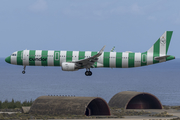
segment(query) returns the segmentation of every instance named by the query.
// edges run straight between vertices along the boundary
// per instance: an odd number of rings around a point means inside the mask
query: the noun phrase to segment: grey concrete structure
[[[31,107],[23,106],[22,107],[22,113],[29,113]]]
[[[110,99],[109,104],[108,102],[109,107],[117,108],[132,109],[162,109],[162,105],[160,101],[159,102],[158,98],[151,94],[142,92],[128,91],[122,91],[124,92],[120,92],[115,95]]]
[[[71,97],[53,96],[41,96],[36,99],[30,109],[29,113],[34,114],[59,115],[88,115],[86,116],[93,115],[110,115],[110,111],[106,101],[101,98],[97,97]]]

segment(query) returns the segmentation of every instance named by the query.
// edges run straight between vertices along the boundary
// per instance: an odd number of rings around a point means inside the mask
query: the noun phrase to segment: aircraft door
[[[58,61],[59,59],[59,52],[55,52],[55,60]]]

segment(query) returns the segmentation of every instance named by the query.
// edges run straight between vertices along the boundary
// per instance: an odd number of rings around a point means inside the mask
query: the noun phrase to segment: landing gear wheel
[[[87,76],[91,76],[92,74],[92,72],[90,71],[86,71],[85,74]]]
[[[22,74],[25,74],[25,71],[22,71]]]
[[[26,66],[25,65],[23,69],[24,69],[22,72],[22,74],[26,74],[25,73]]]
[[[86,71],[85,74],[87,76],[89,76],[89,71]]]
[[[90,68],[86,68],[85,76],[86,75],[87,76],[91,76],[92,75],[92,71],[91,73]]]
[[[92,72],[90,71],[88,73],[90,77],[92,74]]]

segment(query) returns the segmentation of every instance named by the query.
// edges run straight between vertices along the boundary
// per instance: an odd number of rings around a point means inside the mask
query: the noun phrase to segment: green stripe
[[[122,68],[122,53],[121,52],[117,52],[116,55],[116,67],[118,68]]]
[[[166,55],[167,53],[171,39],[173,31],[167,31],[166,36]]]
[[[11,65],[11,54],[8,58],[7,56],[7,63],[8,61]]]
[[[97,54],[97,52],[91,52],[91,56],[93,56]],[[95,62],[93,66],[96,68],[97,68],[97,62]]]
[[[70,51],[67,51],[66,56],[66,62],[71,62],[72,60],[72,53],[74,52]]]
[[[154,48],[153,59],[153,63],[159,63],[159,61],[154,60],[154,56],[155,57],[159,56],[160,50],[160,37],[157,42],[154,44]]]
[[[17,57],[17,65],[23,65],[23,62],[21,58],[21,55],[23,51],[18,51],[17,54],[18,54]]]
[[[134,64],[135,60],[134,62],[135,53],[129,53],[129,54],[128,67],[134,67]]]
[[[60,51],[54,51],[54,66],[60,66]]]
[[[91,52],[91,56],[93,56],[97,54],[97,52]],[[96,68],[97,66],[97,62],[95,62],[93,66]]]
[[[35,50],[30,50],[29,55],[29,64],[30,66],[33,65],[31,66],[35,65],[35,59],[34,61],[35,57]]]
[[[44,60],[42,61],[41,62],[42,66],[47,66],[47,62],[48,58],[47,60],[48,56],[48,51],[43,50],[42,53],[42,57],[40,57]]]
[[[104,52],[104,59],[103,63],[104,67],[109,67],[109,63],[110,59],[109,61],[110,57],[110,52]]]
[[[143,66],[147,65],[147,52],[145,52],[141,54],[141,66]]]
[[[155,54],[159,56],[160,48],[160,37],[158,40],[154,45],[154,54]]]
[[[170,56],[166,58],[166,61],[175,59],[175,57],[174,56]]]
[[[79,51],[79,60],[86,58],[85,57],[85,52],[83,51]]]
[[[97,52],[91,52],[91,56],[93,56],[97,54]]]

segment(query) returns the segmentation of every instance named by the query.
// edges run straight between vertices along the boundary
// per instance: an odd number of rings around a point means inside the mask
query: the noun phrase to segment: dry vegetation
[[[150,114],[150,112],[148,111],[143,110],[141,111],[130,110],[126,110],[122,108],[121,109],[117,109],[111,108],[110,111],[111,109],[111,114],[121,118],[121,117],[126,116],[137,116],[146,114]]]
[[[163,108],[166,109],[173,109],[180,110],[180,106],[171,106],[163,105]]]
[[[120,109],[110,108],[111,114],[111,116],[95,116],[75,115],[45,115],[29,114],[25,114],[20,112],[22,111],[21,108],[23,106],[31,106],[33,102],[32,100],[30,101],[25,101],[21,103],[20,101],[14,101],[13,98],[11,102],[7,101],[1,102],[0,100],[0,111],[3,112],[16,112],[18,113],[10,114],[4,113],[0,114],[0,120],[3,119],[88,119],[105,118],[123,118],[125,116],[136,116],[145,115],[155,117],[170,117],[173,115],[169,115],[166,111],[159,113],[155,114],[151,114],[151,112],[143,110],[139,111],[133,110],[127,110],[122,108]],[[166,109],[180,109],[180,106],[163,106],[165,110]],[[180,118],[176,118],[178,119],[172,119],[175,120],[180,120]]]
[[[169,117],[174,116],[167,113],[169,112],[165,111],[163,112],[151,115],[148,116],[159,117]]]
[[[2,113],[4,114],[0,114],[0,120],[7,119],[24,119],[22,120],[27,119],[44,119],[42,120],[51,119],[89,119],[104,118],[116,118],[118,117],[110,116],[89,116],[81,115],[83,116],[71,115],[62,116],[58,115],[60,116],[52,115],[38,115],[34,114],[36,115],[29,114],[25,114],[21,113],[12,114]]]

